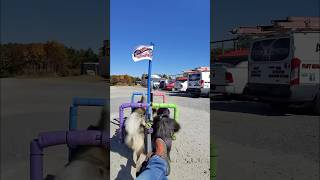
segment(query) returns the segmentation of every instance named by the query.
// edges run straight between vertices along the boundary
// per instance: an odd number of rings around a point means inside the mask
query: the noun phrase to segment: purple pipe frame
[[[121,142],[123,142],[123,134],[122,130],[124,129],[124,109],[127,108],[145,108],[149,107],[149,104],[145,103],[126,103],[122,104],[119,108],[119,114],[120,126],[119,130],[120,138]]]
[[[70,147],[74,147],[80,145],[87,145],[104,146],[109,147],[109,139],[107,134],[101,131],[91,130],[75,130],[71,131],[57,131],[40,133],[37,138],[30,142],[30,180],[43,180],[43,149],[47,147],[58,145],[66,144]]]

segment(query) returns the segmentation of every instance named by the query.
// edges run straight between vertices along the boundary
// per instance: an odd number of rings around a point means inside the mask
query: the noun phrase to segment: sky
[[[214,10],[212,11],[213,19],[210,20],[213,21],[212,32],[211,41],[227,39],[233,36],[228,32],[235,27],[242,26],[271,25],[271,20],[278,19],[284,19],[289,16],[320,16],[320,7],[319,0],[267,0],[263,1],[253,0],[214,0],[212,5]]]
[[[104,39],[108,39],[109,33],[111,37],[111,74],[128,74],[138,76],[147,71],[147,62],[134,63],[131,58],[131,54],[135,46],[152,42],[155,44],[154,50],[153,73],[177,74],[186,69],[209,65],[209,41],[230,38],[229,30],[235,27],[242,26],[269,25],[272,19],[283,19],[289,16],[319,16],[319,9],[320,5],[318,0],[270,0],[266,1],[246,0],[213,0],[211,39],[210,38],[210,9],[209,0],[119,0],[111,0],[110,10],[105,0],[30,0],[26,1],[16,0],[1,0],[1,43],[14,42],[20,43],[43,42],[50,40],[55,40],[76,48],[92,48],[96,53],[102,45]],[[111,10],[110,23],[110,34],[108,23],[108,14]]]
[[[110,30],[111,62],[111,74],[127,74],[140,77],[142,73],[147,73],[148,65],[148,61],[132,62],[131,54],[136,46],[142,44],[150,44],[151,41],[155,44],[153,53],[152,70],[153,74],[167,74],[172,75],[180,73],[185,70],[202,66],[209,66],[210,62],[210,0],[204,0],[198,1],[190,0],[111,0]]]
[[[81,48],[92,48],[96,53],[103,44],[103,40],[108,36],[107,25],[108,24],[107,9],[109,9],[105,0],[28,0],[24,1],[18,0],[1,0],[1,39],[2,43],[13,42],[22,43],[41,42],[45,42],[49,40],[55,40],[78,49]]]

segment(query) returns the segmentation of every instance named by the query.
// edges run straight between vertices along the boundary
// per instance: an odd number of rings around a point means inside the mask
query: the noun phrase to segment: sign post
[[[146,122],[148,125],[151,120],[151,122],[153,121],[152,116],[151,93],[152,89],[151,84],[152,83],[151,78],[152,62],[153,52],[153,48],[154,44],[152,43],[149,45],[141,45],[137,47],[132,55],[133,60],[136,62],[143,60],[148,60],[148,73],[147,92],[147,104],[149,104],[148,108],[146,110]],[[148,131],[147,136],[147,137],[145,140],[145,144],[147,153],[151,152],[152,150],[151,135]]]

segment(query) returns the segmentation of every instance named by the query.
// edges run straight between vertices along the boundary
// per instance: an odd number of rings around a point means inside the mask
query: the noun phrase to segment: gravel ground
[[[290,109],[286,112],[281,112],[277,113],[266,104],[254,102],[226,101],[221,100],[212,102],[211,107],[212,118],[215,142],[217,149],[217,179],[228,180],[240,179],[261,180],[319,180],[319,175],[319,116],[311,115],[300,109]]]
[[[179,122],[181,125],[181,131],[177,134],[176,139],[173,143],[173,147],[171,153],[171,173],[169,177],[171,179],[182,179],[186,180],[205,179],[209,179],[209,157],[210,157],[209,153],[210,117],[209,98],[193,98],[185,97],[175,94],[171,95],[167,94],[167,102],[176,103],[180,110],[180,117]],[[127,148],[124,144],[120,144],[115,133],[118,126],[111,123],[110,129],[111,143],[111,179],[131,180],[135,178],[135,170],[132,166],[132,151]],[[118,117],[118,109],[121,103],[130,102],[132,92],[138,91],[139,92],[143,92],[147,89],[139,87],[111,87],[111,120]],[[128,116],[131,110],[128,110],[125,115]],[[156,103],[162,99],[155,99]]]

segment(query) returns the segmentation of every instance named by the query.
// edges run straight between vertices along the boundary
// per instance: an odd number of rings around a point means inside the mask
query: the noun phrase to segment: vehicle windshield
[[[251,59],[254,61],[281,61],[285,59],[289,56],[290,50],[290,39],[288,38],[281,38],[279,39],[269,39],[255,42],[252,47],[251,54]]]
[[[152,78],[152,81],[155,82],[160,82],[160,79],[158,78]]]
[[[196,81],[200,80],[200,74],[190,74],[189,77],[189,81]]]

